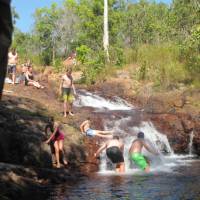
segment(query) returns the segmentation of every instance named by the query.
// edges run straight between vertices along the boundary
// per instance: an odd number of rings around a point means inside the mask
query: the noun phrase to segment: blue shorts
[[[95,131],[94,130],[89,128],[88,130],[87,128],[86,134],[87,136],[94,137],[95,135]]]

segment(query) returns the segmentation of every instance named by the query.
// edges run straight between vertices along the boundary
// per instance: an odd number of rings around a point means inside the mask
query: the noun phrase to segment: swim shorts
[[[148,166],[147,161],[144,156],[140,153],[134,153],[130,154],[130,156],[131,160],[132,159],[135,164],[143,170],[146,170],[144,169]]]
[[[120,147],[114,146],[107,148],[106,152],[107,156],[112,162],[113,163],[120,163],[124,162],[124,160],[122,152],[119,148]]]
[[[72,103],[74,101],[74,97],[71,93],[71,88],[62,88],[62,92],[63,100],[68,101],[66,102]]]
[[[16,65],[14,64],[9,64],[8,67],[8,74],[16,73]]]
[[[87,128],[86,134],[87,136],[94,137],[95,135],[95,131],[94,130],[89,128],[88,130]]]

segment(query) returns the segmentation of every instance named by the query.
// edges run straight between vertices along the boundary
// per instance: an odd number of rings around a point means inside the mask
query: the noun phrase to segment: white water
[[[75,106],[80,107],[84,106],[87,107],[92,107],[98,109],[116,110],[129,110],[133,109],[133,106],[132,106],[125,101],[118,97],[115,97],[115,101],[113,101],[107,100],[95,94],[89,93],[91,92],[87,92],[83,90],[82,91],[83,94],[78,96],[78,98],[75,102]]]
[[[126,170],[126,173],[140,173],[140,170],[134,165],[130,163],[128,153],[131,144],[134,139],[136,139],[137,132],[141,131],[145,133],[145,137],[151,146],[159,152],[159,156],[155,156],[144,150],[143,154],[147,155],[151,162],[151,171],[172,171],[176,166],[185,165],[189,164],[192,161],[187,159],[192,157],[186,155],[180,156],[174,154],[173,150],[170,146],[167,136],[159,132],[154,126],[152,122],[146,121],[141,121],[139,126],[135,126],[131,127],[127,124],[133,119],[131,115],[125,118],[117,119],[117,120],[112,118],[109,122],[105,123],[105,129],[109,129],[112,127],[117,134],[123,139],[125,145],[124,154]],[[97,111],[103,111],[108,110],[115,111],[113,110],[122,111],[130,111],[134,113],[133,106],[129,104],[125,101],[119,98],[115,98],[115,101],[111,101],[97,95],[98,94],[93,94],[89,92],[82,91],[82,94],[79,95],[79,99],[75,103],[76,106],[82,107],[86,106],[87,107],[92,107],[97,109]],[[112,168],[112,164],[106,159],[105,151],[101,154],[100,173],[106,174],[113,173]],[[192,149],[193,134],[192,132],[190,140],[189,149]],[[124,129],[124,127],[128,128],[128,131]],[[192,150],[189,152],[192,153]]]
[[[194,135],[193,130],[190,134],[190,140],[188,146],[189,151],[189,155],[192,155],[193,151],[193,141]]]

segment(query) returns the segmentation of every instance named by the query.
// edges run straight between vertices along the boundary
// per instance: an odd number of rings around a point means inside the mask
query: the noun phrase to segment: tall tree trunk
[[[110,62],[109,58],[109,54],[108,50],[109,46],[109,40],[108,25],[108,0],[104,0],[104,29],[103,44],[104,50],[106,54],[107,63],[108,62]]]

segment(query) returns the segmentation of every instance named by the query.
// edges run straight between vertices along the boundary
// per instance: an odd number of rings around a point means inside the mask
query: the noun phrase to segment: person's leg
[[[151,172],[150,171],[150,165],[146,165],[148,166],[143,170],[147,173]]]
[[[67,165],[68,163],[65,158],[64,144],[64,141],[62,140],[60,140],[58,141],[59,147],[60,152],[62,152],[62,157],[64,165]]]
[[[0,5],[0,25],[1,29],[0,40],[0,100],[2,96],[2,92],[4,84],[4,80],[6,73],[7,69],[8,53],[8,49],[11,43],[12,33],[13,28],[12,25],[11,12],[9,3],[3,3],[1,0]]]
[[[125,172],[125,163],[123,162],[124,163],[120,163],[120,172]]]
[[[105,131],[95,130],[96,133],[103,135],[107,134],[112,135],[113,133],[113,131]]]
[[[16,78],[16,66],[12,66],[12,84],[15,84]]]
[[[52,165],[55,166],[56,166],[56,159],[55,150],[54,143],[52,140],[50,143],[50,147],[52,158]]]
[[[63,103],[64,113],[64,117],[67,117],[67,100],[65,99]]]
[[[112,139],[114,137],[111,135],[106,135],[102,134],[98,131],[94,130],[95,132],[95,136],[97,136],[103,138]]]
[[[58,141],[55,141],[54,145],[55,149],[55,152],[57,164],[57,168],[60,168],[60,154],[59,156],[60,152]]]

